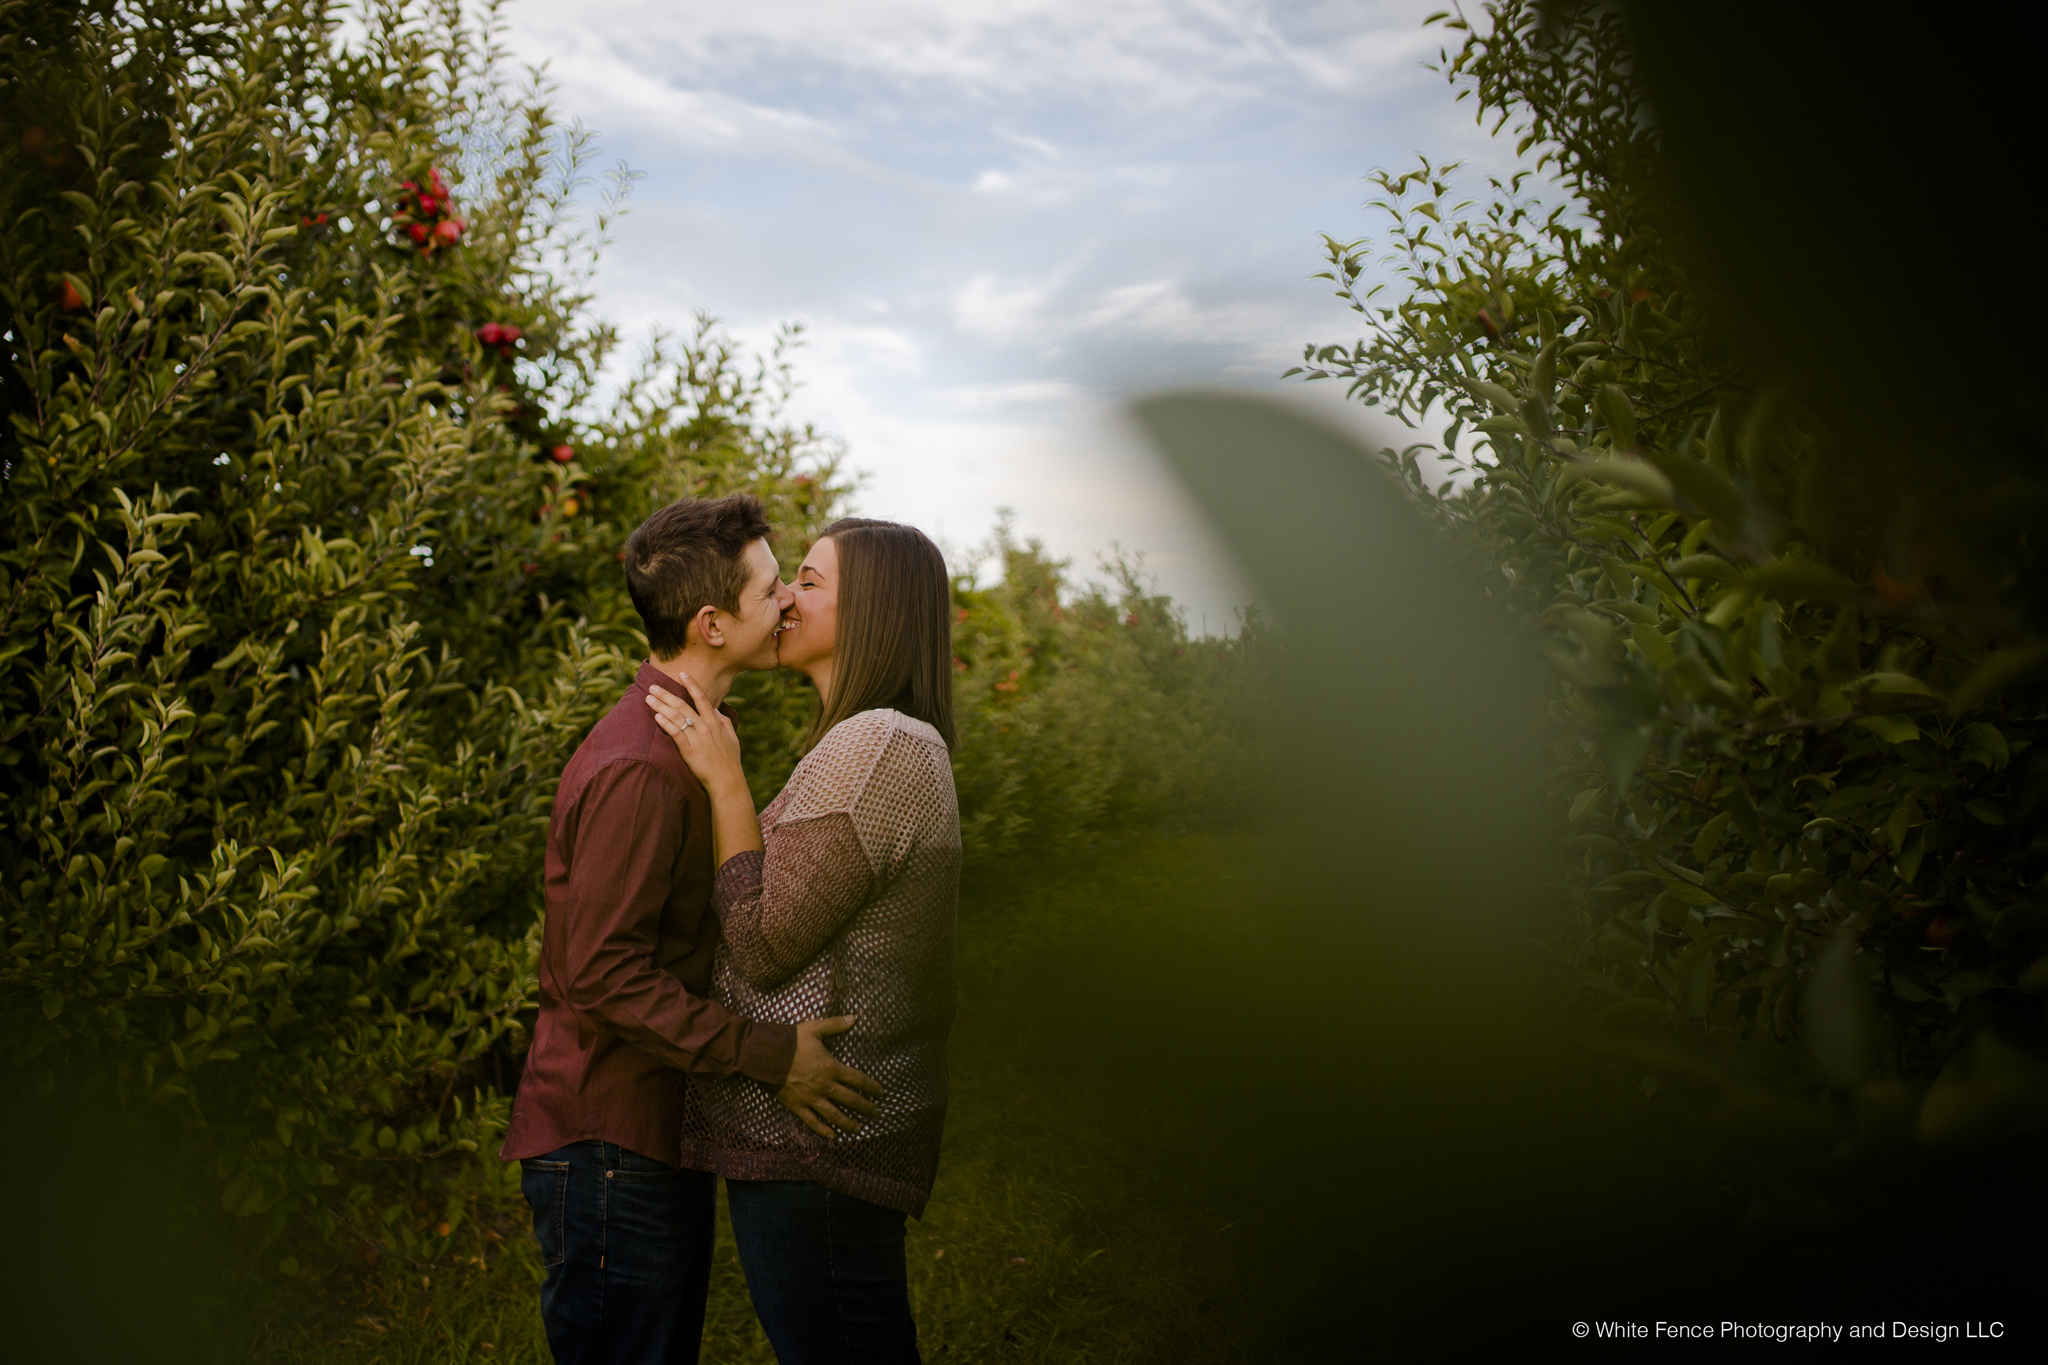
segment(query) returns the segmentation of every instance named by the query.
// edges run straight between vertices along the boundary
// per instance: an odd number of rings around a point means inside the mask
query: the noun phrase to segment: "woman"
[[[809,674],[821,700],[804,756],[784,789],[756,819],[732,726],[685,677],[694,709],[656,687],[648,702],[711,798],[718,872],[712,903],[724,929],[711,987],[717,1001],[745,1017],[794,1023],[823,1016],[853,1016],[834,1052],[884,1086],[878,1112],[861,1123],[826,1104],[820,1110],[841,1132],[785,1110],[767,1086],[739,1075],[689,1081],[682,1163],[725,1176],[735,1239],[754,1305],[782,1365],[917,1361],[904,1255],[905,1215],[921,1216],[935,1172],[949,1085],[942,1052],[954,1011],[954,943],[961,838],[948,747],[952,740],[950,590],[942,554],[919,530],[891,523],[850,518],[829,525],[800,568],[778,646],[779,663]]]

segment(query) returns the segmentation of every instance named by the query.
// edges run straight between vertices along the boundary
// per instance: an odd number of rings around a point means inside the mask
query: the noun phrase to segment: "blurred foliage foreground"
[[[1569,856],[1555,875],[1570,909],[1551,971],[1604,1033],[1593,1047],[1639,1080],[1633,1116],[1678,1171],[1672,1205],[1776,1227],[1834,1226],[1835,1240],[1810,1245],[1820,1293],[1873,1295],[1896,1275],[1920,1289],[2007,1274],[1987,1230],[2019,1208],[2039,1209],[2048,1095],[2047,751],[2048,620],[2043,617],[2044,409],[2032,342],[2009,364],[1998,341],[1962,325],[1981,311],[1926,273],[1929,347],[1905,349],[1867,329],[1897,303],[1829,301],[1867,288],[1871,251],[1852,239],[1875,205],[1894,118],[1868,72],[1808,25],[1756,36],[1762,14],[1506,0],[1436,19],[1452,36],[1440,67],[1484,125],[1515,135],[1524,169],[1464,199],[1454,165],[1376,174],[1385,229],[1375,242],[1329,240],[1327,273],[1366,330],[1356,344],[1309,346],[1301,370],[1407,422],[1448,421],[1446,444],[1387,451],[1385,461],[1464,557],[1463,575],[1550,660],[1551,799]],[[1925,142],[1993,161],[2005,128],[1972,124],[1987,77],[1971,69]],[[1811,61],[1831,73],[1802,94],[1754,77]],[[1768,126],[1772,143],[1731,144],[1732,128]],[[1897,1269],[1938,1243],[1938,1260],[1910,1277]],[[1647,33],[1670,65],[1655,68],[1637,50]],[[1845,236],[1802,236],[1813,221]]]

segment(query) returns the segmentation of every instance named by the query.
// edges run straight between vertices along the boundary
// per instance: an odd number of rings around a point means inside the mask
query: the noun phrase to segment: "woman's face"
[[[832,657],[836,630],[836,607],[839,575],[836,548],[830,537],[820,539],[808,553],[792,585],[794,601],[783,613],[783,625],[777,638],[777,662],[783,667],[804,671]]]

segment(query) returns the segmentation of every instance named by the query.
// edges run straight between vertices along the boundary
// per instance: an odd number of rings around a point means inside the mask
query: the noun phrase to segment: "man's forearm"
[[[787,1076],[796,1048],[796,1031],[792,1025],[745,1019],[711,1000],[690,993],[676,978],[649,965],[626,981],[586,979],[570,983],[569,1002],[609,1030],[670,1067],[688,1074],[719,1075],[738,1073],[769,1084],[779,1084]]]

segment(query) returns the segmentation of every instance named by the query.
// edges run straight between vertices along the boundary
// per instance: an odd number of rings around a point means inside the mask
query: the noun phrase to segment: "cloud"
[[[694,75],[693,83],[747,77],[766,67],[794,64],[858,75],[897,88],[943,86],[976,97],[1061,94],[1096,102],[1133,102],[1183,108],[1207,102],[1262,98],[1280,81],[1328,90],[1412,64],[1435,49],[1436,39],[1417,31],[1409,4],[1268,4],[1204,0],[861,0],[779,0],[772,4],[736,5],[726,0],[581,0],[573,6],[529,3],[511,12],[515,48],[531,59],[594,46],[603,54],[602,80],[642,65]]]
[[[1006,286],[994,274],[976,274],[952,292],[953,323],[956,329],[972,337],[999,342],[1035,341],[1043,338],[1045,330],[1044,312],[1053,292],[1047,284]]]
[[[1063,268],[1037,281],[1007,282],[992,273],[977,273],[951,292],[952,327],[969,337],[1002,345],[1038,348],[1041,354],[1062,355],[1078,345],[1135,341],[1168,346],[1222,347],[1235,352],[1251,351],[1266,374],[1274,373],[1294,348],[1294,338],[1305,320],[1300,301],[1262,297],[1223,298],[1204,303],[1191,296],[1186,279],[1172,277],[1133,281],[1092,288],[1068,287],[1073,268]]]
[[[939,403],[957,411],[972,413],[1004,410],[1022,407],[1043,410],[1049,407],[1067,407],[1083,397],[1085,391],[1082,386],[1067,381],[1049,380],[1016,380],[1004,382],[958,385],[934,390],[932,396]]]
[[[1199,313],[1183,292],[1179,281],[1156,280],[1124,285],[1100,292],[1093,306],[1078,319],[1079,330],[1134,334],[1164,339],[1186,339],[1198,323]]]

